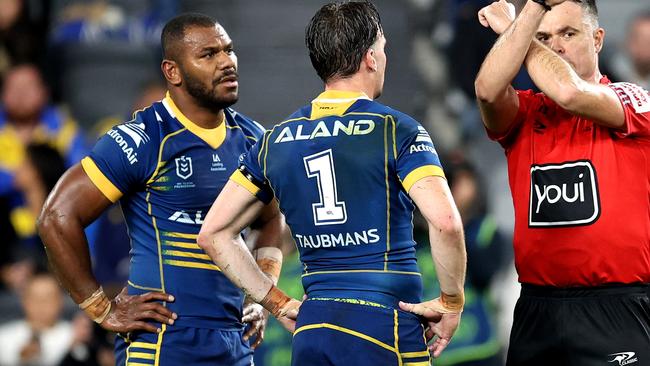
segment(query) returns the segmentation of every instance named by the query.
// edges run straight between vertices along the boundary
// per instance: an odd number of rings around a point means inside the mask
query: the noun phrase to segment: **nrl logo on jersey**
[[[176,172],[177,176],[185,180],[189,178],[193,174],[192,161],[191,157],[182,156],[175,159],[176,167]]]
[[[305,125],[301,124],[290,126],[285,126],[280,132],[274,143],[280,143],[305,140],[310,140],[318,138],[333,137],[341,135],[365,135],[371,133],[375,127],[375,122],[372,120],[353,120],[347,121],[347,125],[337,119],[333,124],[327,124],[321,120],[311,132],[303,132]]]

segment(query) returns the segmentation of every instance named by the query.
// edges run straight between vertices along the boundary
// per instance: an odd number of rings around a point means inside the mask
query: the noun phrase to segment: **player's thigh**
[[[305,302],[301,308],[293,340],[292,365],[400,365],[429,365],[429,357],[423,335],[423,328],[418,318],[413,315],[391,309],[327,301],[310,300]]]
[[[129,364],[166,366],[179,365],[216,366],[220,365],[229,366],[248,366],[252,364],[252,351],[247,342],[242,341],[242,331],[228,331],[209,329],[187,328],[176,328],[172,326],[159,334],[147,333],[137,333],[133,335],[126,341],[120,337],[116,337],[116,365],[120,366]]]

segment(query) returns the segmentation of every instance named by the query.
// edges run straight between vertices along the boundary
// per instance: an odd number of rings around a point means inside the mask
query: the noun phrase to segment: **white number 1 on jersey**
[[[312,204],[312,208],[314,219],[315,226],[346,223],[347,215],[345,202],[338,201],[335,172],[333,164],[333,158],[331,149],[323,151],[303,158],[306,171],[308,178],[316,177],[319,190],[320,201]]]

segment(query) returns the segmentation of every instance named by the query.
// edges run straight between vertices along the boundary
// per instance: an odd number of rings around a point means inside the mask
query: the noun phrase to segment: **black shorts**
[[[650,287],[646,285],[627,285],[585,288],[561,289],[528,285],[524,284],[515,309],[506,366],[585,366],[598,365],[621,366],[650,366]]]

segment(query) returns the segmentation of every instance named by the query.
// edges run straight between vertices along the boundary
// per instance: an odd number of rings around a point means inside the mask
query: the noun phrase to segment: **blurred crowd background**
[[[35,231],[35,220],[49,191],[67,168],[81,160],[99,136],[115,124],[128,120],[132,112],[162,98],[166,88],[160,72],[160,33],[166,20],[183,11],[201,12],[216,17],[232,37],[239,60],[240,101],[233,107],[269,127],[312,99],[323,87],[311,67],[304,43],[304,26],[325,0],[0,0],[0,366],[27,365],[113,365],[112,346],[113,338],[80,313],[49,272],[42,245]],[[473,81],[482,61],[497,37],[477,23],[476,12],[490,0],[377,0],[387,40],[388,69],[382,102],[412,115],[429,130],[440,155],[464,221],[468,250],[467,305],[460,330],[436,365],[501,365],[508,337],[511,314],[519,289],[513,269],[511,239],[513,215],[503,152],[498,145],[487,140],[475,103]],[[650,89],[650,5],[647,0],[599,0],[601,26],[608,31],[600,67],[613,81],[630,81]],[[129,243],[119,206],[114,206],[87,230],[96,276],[114,294],[127,282]],[[289,365],[291,336],[271,320],[263,345],[255,355],[256,365],[278,366]],[[415,217],[419,261],[426,287],[425,299],[437,296],[435,275],[428,246],[426,225]],[[287,247],[280,287],[296,298],[301,296],[300,267],[296,252]],[[514,81],[519,89],[535,88],[524,71]],[[514,0],[519,8],[524,0]]]

